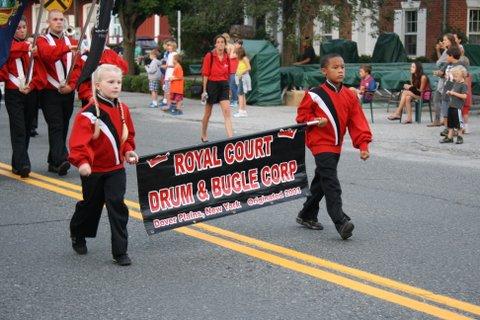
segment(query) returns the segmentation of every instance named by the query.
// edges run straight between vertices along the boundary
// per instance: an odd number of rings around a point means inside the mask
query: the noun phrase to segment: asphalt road
[[[404,140],[405,126],[397,125],[397,134],[385,134],[372,145],[372,158],[364,163],[356,152],[346,145],[339,168],[345,210],[355,223],[354,236],[348,241],[341,241],[322,204],[319,220],[326,226],[324,231],[307,230],[294,223],[302,199],[211,221],[205,224],[148,236],[139,220],[132,218],[129,223],[129,253],[134,263],[129,267],[119,267],[111,262],[108,218],[102,218],[97,239],[88,240],[89,253],[85,256],[75,255],[70,246],[68,226],[79,190],[40,177],[59,178],[46,172],[47,130],[42,117],[38,136],[31,141],[32,170],[42,176],[22,181],[12,178],[5,169],[11,157],[6,110],[0,109],[0,295],[0,319],[431,319],[480,318],[480,199],[480,168],[477,147],[469,149],[467,141],[478,140],[479,134],[468,135],[464,149],[439,149],[431,142],[412,143],[413,138]],[[142,155],[199,143],[201,105],[187,102],[186,117],[175,118],[144,108],[147,97],[128,95],[125,99],[131,106],[137,132],[138,153]],[[295,112],[287,108],[250,108],[250,118],[235,120],[236,134],[245,134],[291,123]],[[138,202],[135,169],[127,167],[127,199]],[[224,138],[223,125],[217,116],[210,127],[210,140]],[[62,181],[79,185],[79,175],[72,169]],[[371,127],[378,132],[388,132],[385,121],[380,120]],[[314,164],[312,156],[307,155],[308,178],[313,176]],[[414,129],[427,130],[414,124]]]

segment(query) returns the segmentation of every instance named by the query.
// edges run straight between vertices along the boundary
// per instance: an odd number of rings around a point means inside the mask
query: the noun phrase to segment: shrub
[[[358,64],[359,63],[371,63],[371,59],[373,58],[369,55],[363,55],[359,56]]]

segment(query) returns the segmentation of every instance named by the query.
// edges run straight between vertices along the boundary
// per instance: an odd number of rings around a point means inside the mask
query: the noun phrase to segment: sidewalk
[[[388,121],[386,108],[377,105],[374,111],[374,122],[371,126],[373,133],[374,141],[371,145],[372,156],[399,158],[412,161],[420,160],[447,163],[457,166],[480,168],[480,118],[478,109],[471,111],[469,123],[471,133],[464,136],[465,143],[461,145],[439,143],[441,127],[430,128],[426,126],[430,121],[428,110],[422,114],[422,124],[415,123],[408,125],[401,124],[397,121]],[[233,118],[233,124],[236,136],[295,124],[296,108],[285,106],[267,107],[247,106],[248,118]],[[147,108],[150,99],[149,95],[136,93],[122,93],[124,102],[131,107],[133,115],[144,115],[148,117],[154,117],[160,121],[187,121],[198,122],[199,127],[202,118],[204,109],[199,100],[184,99],[184,116],[172,116],[157,109]],[[219,106],[215,104],[210,123],[219,126],[223,127],[223,117]],[[354,150],[347,134],[344,145],[344,150]],[[370,121],[370,109],[365,109],[366,118]]]

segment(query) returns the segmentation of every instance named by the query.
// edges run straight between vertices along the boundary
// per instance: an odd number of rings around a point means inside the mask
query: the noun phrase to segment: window
[[[468,30],[469,42],[472,44],[480,44],[480,9],[469,9],[468,22]]]
[[[405,11],[405,28],[404,32],[405,38],[405,49],[408,55],[417,55],[417,33],[418,13],[415,9],[414,11]]]

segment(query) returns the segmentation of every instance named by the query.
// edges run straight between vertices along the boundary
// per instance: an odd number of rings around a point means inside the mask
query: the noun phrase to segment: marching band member
[[[114,65],[118,67],[122,70],[122,74],[125,75],[128,73],[128,63],[112,49],[105,47],[103,51],[98,65],[106,64],[110,64]],[[88,103],[93,102],[92,91],[91,76],[89,78],[78,85],[77,89],[78,97],[82,103],[82,107],[86,106]],[[81,58],[77,59],[71,77],[72,81],[76,82],[80,76],[82,70],[88,57],[89,51],[88,47],[82,54]],[[92,39],[93,37],[94,29],[92,29]]]
[[[27,26],[25,17],[22,17],[17,27],[11,46],[9,58],[6,63],[2,68],[1,77],[0,81],[5,81],[5,102],[7,111],[9,116],[12,151],[12,159],[11,164],[13,173],[19,175],[23,178],[28,178],[31,168],[28,150],[31,130],[36,108],[38,90],[42,90],[46,84],[46,76],[44,68],[36,53],[36,48],[32,48],[32,44],[26,40],[27,32]],[[34,60],[30,76],[27,78],[28,68],[32,55]]]
[[[70,118],[73,112],[74,94],[75,82],[71,79],[67,82],[67,74],[73,62],[74,53],[77,49],[77,41],[69,38],[64,33],[64,27],[65,19],[63,13],[57,10],[53,10],[49,12],[47,22],[49,27],[46,34],[38,38],[37,43],[39,55],[45,67],[46,71],[47,84],[42,93],[41,102],[43,109],[44,116],[48,126],[49,142],[48,167],[48,172],[54,172],[61,176],[66,175],[70,166],[69,162],[67,161],[68,153],[66,146],[66,141]]]

